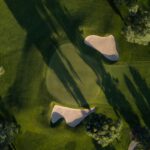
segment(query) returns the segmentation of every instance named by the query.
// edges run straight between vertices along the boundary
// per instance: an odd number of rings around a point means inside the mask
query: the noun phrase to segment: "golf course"
[[[19,132],[13,141],[14,150],[127,150],[131,141],[131,130],[137,126],[150,128],[150,44],[146,45],[142,45],[128,42],[122,33],[124,23],[121,18],[111,5],[108,0],[0,0],[0,69],[0,126],[2,117],[8,121],[15,120],[19,126]],[[55,104],[74,109],[82,109],[95,108],[95,113],[99,114],[103,114],[114,120],[121,119],[123,124],[119,139],[114,140],[112,144],[107,147],[102,147],[93,140],[87,133],[84,120],[77,126],[73,128],[69,127],[63,119],[54,125],[51,125],[51,112]],[[84,39],[90,35],[97,35],[103,37],[113,35],[115,39],[116,48],[119,55],[118,61],[112,62],[106,58],[99,52],[84,43]],[[150,4],[149,0],[139,0],[139,3],[145,8],[150,9]],[[122,13],[126,14],[126,10],[122,9]],[[12,150],[10,149],[0,149],[1,150]]]

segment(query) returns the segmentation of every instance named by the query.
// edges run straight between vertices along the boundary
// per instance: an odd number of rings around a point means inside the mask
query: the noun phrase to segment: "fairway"
[[[14,117],[20,126],[21,131],[13,142],[17,150],[127,150],[130,142],[130,135],[131,129],[135,124],[150,127],[150,121],[149,117],[150,113],[150,47],[133,44],[127,42],[121,33],[123,23],[120,18],[115,12],[109,4],[107,0],[88,0],[84,1],[80,0],[47,0],[43,1],[37,0],[0,0],[0,17],[2,21],[0,21],[0,68],[2,65],[6,72],[0,76],[0,112],[4,113],[9,118]],[[113,119],[118,119],[117,113],[123,121],[123,129],[121,133],[121,137],[119,141],[114,141],[111,149],[110,147],[102,149],[87,134],[85,127],[85,121],[75,128],[71,128],[67,126],[64,120],[54,126],[50,126],[50,114],[53,104],[57,104],[68,107],[81,109],[89,107],[96,107],[96,113],[102,113]],[[115,37],[117,49],[120,57],[118,62],[112,63],[108,62],[100,53],[89,47],[84,44],[84,38],[93,34],[101,36],[106,36],[111,34]],[[148,0],[144,0],[140,2],[149,7]]]

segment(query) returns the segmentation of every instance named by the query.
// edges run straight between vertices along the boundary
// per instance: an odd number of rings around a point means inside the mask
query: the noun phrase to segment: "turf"
[[[5,0],[7,1],[0,0],[0,17],[2,21],[0,21],[0,66],[4,66],[6,73],[0,77],[0,95],[2,99],[0,103],[0,108],[6,107],[10,114],[13,114],[18,122],[21,126],[21,132],[15,140],[15,145],[17,150],[56,150],[60,149],[69,150],[96,150],[100,149],[85,132],[83,125],[73,129],[66,126],[64,122],[53,128],[49,126],[49,120],[50,116],[49,111],[51,102],[57,102],[64,105],[73,107],[96,106],[98,112],[102,113],[116,119],[115,110],[119,113],[124,121],[124,127],[120,141],[113,144],[116,150],[122,150],[127,149],[129,142],[129,137],[130,127],[137,123],[144,125],[150,126],[150,120],[146,117],[150,114],[149,110],[150,104],[149,100],[150,86],[150,50],[149,46],[140,46],[126,42],[120,33],[123,24],[120,18],[114,11],[106,0],[91,0],[83,1],[79,0],[73,1],[74,0],[46,1],[44,3],[38,0]],[[100,54],[85,46],[82,41],[88,34],[96,34],[101,35],[112,34],[115,36],[120,56],[120,61],[114,64],[108,64]],[[148,5],[148,0],[142,2]]]

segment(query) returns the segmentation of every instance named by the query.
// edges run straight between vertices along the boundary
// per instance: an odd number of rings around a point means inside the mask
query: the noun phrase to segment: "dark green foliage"
[[[14,140],[14,139],[19,132],[20,127],[19,126],[15,120],[10,120],[12,121],[5,120],[1,115],[0,118],[0,149],[3,148],[10,147],[10,149],[14,149],[12,148],[14,147],[12,143]]]
[[[148,16],[148,12],[146,11],[144,11],[137,6],[134,6],[136,7],[129,10],[129,14],[127,18],[127,23],[131,25],[132,30],[133,30],[138,33],[144,34],[143,32],[144,30],[142,29],[146,28],[146,20],[148,19],[146,19]]]
[[[108,0],[109,3],[113,9],[120,17],[124,24],[123,31],[123,35],[126,39],[128,42],[135,43],[143,45],[148,45],[150,41],[150,18],[149,11],[141,5],[139,1],[135,0],[118,0],[120,1],[114,0]],[[123,13],[122,8],[124,9],[126,13]]]
[[[149,150],[150,148],[150,130],[146,128],[139,127],[135,127],[137,128],[134,128],[132,132],[133,136],[133,139],[139,142],[137,145],[135,150]]]
[[[91,114],[87,120],[86,127],[88,133],[100,146],[105,147],[112,143],[114,140],[119,138],[121,129],[122,127],[122,122],[120,120],[116,121],[114,121],[110,118],[109,118],[102,114],[97,114],[93,113],[95,114]]]
[[[143,45],[147,45],[150,41],[150,16],[148,11],[144,10],[143,9],[138,6],[140,5],[134,5],[134,6],[129,8],[129,12],[125,20],[126,20],[127,25],[124,27],[123,32],[128,42],[141,44]]]

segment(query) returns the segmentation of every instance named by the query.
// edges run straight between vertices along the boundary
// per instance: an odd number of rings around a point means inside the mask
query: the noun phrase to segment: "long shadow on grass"
[[[131,128],[138,124],[140,124],[139,120],[137,116],[133,111],[129,103],[126,99],[124,95],[122,93],[117,87],[115,83],[117,81],[114,81],[110,74],[106,71],[102,63],[102,59],[99,53],[94,51],[92,50],[94,49],[89,48],[84,44],[84,40],[79,30],[78,26],[74,26],[77,24],[72,21],[71,16],[67,10],[67,9],[62,6],[58,0],[53,0],[51,1],[46,1],[46,6],[50,12],[54,15],[57,21],[61,26],[64,30],[66,34],[75,47],[76,46],[79,51],[79,53],[82,58],[93,70],[97,76],[98,78],[97,84],[100,86],[105,94],[109,104],[112,106],[117,115],[120,115],[124,117],[124,118]],[[88,58],[92,56],[96,63],[90,62]]]
[[[149,127],[150,127],[150,118],[149,120],[150,111],[149,100],[147,96],[147,91],[149,94],[149,91],[145,81],[144,81],[139,73],[135,68],[131,67],[130,66],[130,70],[132,74],[133,79],[137,86],[137,89],[136,87],[133,83],[126,75],[124,76],[126,84],[129,90],[129,91],[133,97],[138,108],[146,125]],[[144,90],[146,91],[143,91]]]
[[[115,2],[115,0],[107,0],[107,1],[116,14],[120,17],[124,24],[126,25],[125,19],[124,18],[118,7],[116,3],[118,3],[120,2]],[[118,4],[118,5],[119,5],[120,4]]]
[[[33,45],[34,45],[39,49],[43,56],[44,60],[48,63],[50,58],[55,51],[57,46],[57,41],[54,35],[54,34],[58,35],[57,30],[55,27],[54,22],[49,16],[45,9],[43,4],[41,0],[6,0],[6,3],[8,7],[11,11],[19,24],[22,28],[26,30],[27,34],[26,41],[25,45],[29,45],[28,49],[23,49],[26,51]]]
[[[97,53],[99,52],[93,52],[93,49],[90,48],[84,44],[84,39],[82,35],[82,31],[79,28],[80,24],[81,26],[84,20],[84,16],[74,16],[71,14],[70,13],[65,6],[62,5],[59,0],[54,0],[48,1],[50,0],[45,0],[45,6],[49,12],[50,13],[52,14],[59,25],[63,30],[65,33],[67,37],[78,50],[83,53],[89,56],[92,56],[97,57]],[[102,59],[106,61],[106,59],[102,56],[100,57],[103,57]],[[107,62],[108,64],[108,61]]]
[[[9,109],[2,98],[0,96],[0,121],[3,122],[12,122],[10,121],[15,122],[16,122],[16,120],[12,113],[9,111]]]
[[[87,102],[82,93],[78,87],[77,83],[75,81],[71,75],[61,59],[61,56],[60,58],[59,53],[57,53],[57,64],[56,68],[54,65],[54,67],[50,65],[50,66],[54,71],[59,79],[63,84],[68,92],[73,96],[79,106],[85,107],[89,108],[89,106]]]
[[[38,61],[40,60],[34,60],[32,57],[32,48],[34,47],[40,51],[46,63],[48,64],[51,57],[56,50],[57,44],[55,37],[54,39],[54,34],[58,34],[55,28],[51,19],[52,18],[48,18],[47,14],[40,0],[34,1],[36,0],[6,0],[6,3],[8,7],[9,8],[19,24],[27,33],[25,42],[20,60],[20,61],[17,68],[16,78],[13,84],[10,88],[8,92],[8,94],[6,98],[7,99],[10,106],[15,106],[19,108],[23,108],[21,107],[27,104],[28,99],[29,98],[23,95],[27,95],[26,91],[30,91],[27,89],[27,85],[31,85],[30,84],[35,77],[36,79],[36,71],[33,76],[33,69],[35,68],[29,68],[33,65],[40,65]],[[32,71],[32,75],[31,77],[31,73]]]
[[[99,68],[98,74],[100,75],[99,78],[98,83],[102,89],[105,94],[106,97],[108,102],[113,108],[116,113],[117,114],[122,116],[132,129],[136,125],[140,125],[140,122],[137,116],[133,111],[131,106],[130,105],[128,101],[124,95],[119,89],[117,86],[117,80],[115,79],[107,72],[102,64],[99,64]]]
[[[143,78],[140,74],[137,69],[133,67],[129,67],[131,73],[135,83],[136,83],[137,86],[139,90],[142,94],[144,97],[146,101],[150,108],[150,86],[149,88],[146,82],[144,78],[143,80]]]
[[[81,39],[79,28],[78,30],[79,25],[81,25],[83,20],[84,20],[83,16],[72,16],[65,6],[62,5],[59,0],[54,0],[48,1],[50,0],[45,0],[45,5],[50,13],[53,15],[57,22],[65,32],[67,36],[70,40],[72,43],[76,43],[80,41],[82,38]]]
[[[132,128],[139,123],[139,119],[133,111],[129,103],[126,99],[122,92],[117,88],[116,82],[112,77],[105,69],[102,63],[100,55],[98,52],[94,52],[93,49],[86,47],[83,42],[83,38],[79,29],[80,24],[82,19],[74,18],[70,14],[66,8],[62,6],[58,0],[46,0],[44,4],[40,1],[26,0],[6,0],[6,2],[19,24],[27,31],[27,36],[26,45],[35,45],[41,52],[46,63],[49,64],[49,60],[51,56],[53,51],[56,51],[57,47],[57,41],[53,35],[54,31],[57,35],[57,31],[58,30],[54,29],[53,20],[49,17],[49,13],[51,13],[57,23],[64,31],[69,40],[78,48],[78,51],[83,60],[91,67],[97,76],[98,80],[97,83],[102,89],[106,96],[108,102],[113,108],[117,115],[123,117],[129,125]],[[78,103],[86,105],[87,103],[81,92],[75,82],[71,76],[60,58],[58,58],[58,62],[62,71],[63,69],[64,76],[60,76],[60,72],[59,68],[53,68],[56,73],[58,77],[68,90],[74,97]],[[90,62],[88,57],[93,57],[96,63]],[[20,77],[18,81],[16,77],[17,82],[21,82],[24,76]],[[48,14],[45,10],[45,6],[47,8]],[[44,19],[41,17],[44,16]],[[50,48],[52,51],[49,51]],[[46,17],[46,22],[45,20]]]
[[[113,79],[109,73],[105,69],[102,63],[100,55],[96,52],[84,45],[83,38],[80,33],[78,26],[79,22],[74,20],[66,8],[62,6],[58,0],[47,1],[43,4],[46,6],[41,8],[41,3],[37,5],[36,3],[41,1],[36,1],[30,0],[32,1],[19,0],[15,1],[15,5],[11,0],[6,0],[7,4],[22,27],[25,28],[28,34],[27,39],[27,43],[34,43],[40,50],[44,57],[46,57],[45,61],[48,63],[49,58],[46,54],[47,50],[40,48],[40,40],[42,40],[49,35],[51,35],[46,33],[51,33],[49,28],[42,18],[38,13],[37,7],[38,5],[41,11],[47,6],[47,9],[53,16],[57,22],[62,28],[74,46],[78,48],[80,55],[85,62],[91,67],[96,74],[99,80],[97,82],[100,86],[105,94],[109,104],[111,105],[116,113],[122,115],[128,124],[132,127],[136,124],[140,124],[138,118],[132,110],[130,105],[121,91],[117,88],[115,83]],[[64,76],[60,76],[60,68],[53,68],[59,78],[69,92],[71,93],[78,103],[85,105],[87,103],[84,97],[75,82],[62,62],[61,58],[58,58],[58,62],[61,69],[63,70]],[[88,59],[88,57],[92,57],[97,60],[97,64],[91,63]],[[53,47],[57,47],[55,41]],[[49,26],[51,22],[47,19]],[[38,30],[42,27],[42,30]],[[45,12],[42,14],[46,14]]]
[[[81,82],[82,82],[82,81],[79,76],[76,72],[72,65],[71,64],[66,56],[60,51],[59,50],[59,54],[62,56],[63,60],[66,60],[64,61],[68,64],[67,65],[73,74],[75,78]]]
[[[101,63],[101,59],[99,59],[99,60],[95,65],[91,66],[97,75],[98,79],[97,82],[99,86],[100,86],[104,93],[106,97],[108,104],[111,105],[114,111],[119,118],[124,118],[124,119],[128,124],[131,130],[132,130],[137,126],[141,126],[140,120],[139,119],[135,112],[133,111],[131,106],[129,102],[126,98],[125,96],[120,90],[117,86],[117,85],[119,81],[111,76],[106,70],[102,62]],[[105,149],[115,150],[114,149],[116,148],[112,147],[109,147]],[[97,146],[99,145],[94,144],[96,149],[99,150],[101,149]]]
[[[28,80],[26,84],[23,83],[25,77],[23,72],[27,65],[29,60],[28,59],[30,52],[31,47],[34,46],[40,51],[45,61],[48,65],[51,57],[55,51],[59,49],[57,41],[58,39],[54,38],[59,35],[58,34],[57,30],[54,26],[60,24],[69,36],[69,37],[75,37],[71,35],[73,35],[75,31],[74,30],[77,25],[71,20],[71,16],[69,16],[69,13],[65,13],[61,6],[59,2],[55,1],[48,1],[49,4],[50,2],[50,9],[53,16],[52,18],[49,14],[49,13],[45,7],[45,5],[43,1],[39,0],[35,1],[36,0],[6,0],[6,2],[9,8],[12,12],[18,22],[21,26],[21,27],[25,29],[27,33],[24,49],[18,69],[16,80],[11,88],[10,87],[9,94],[10,92],[9,97],[10,103],[16,104],[20,107],[25,104],[21,96],[21,94],[27,89],[24,89],[23,85],[29,84]],[[73,78],[70,74],[59,56],[57,61],[59,64],[59,68],[52,68],[69,93],[73,96],[77,103],[81,106],[89,107],[84,97]],[[64,21],[66,26],[63,25]],[[70,27],[72,27],[72,30],[70,30]],[[60,70],[64,70],[61,73]],[[20,89],[20,85],[23,86]],[[71,38],[71,42],[72,41],[74,40]],[[65,12],[67,12],[67,10],[65,10]],[[68,24],[69,26],[66,25]]]

